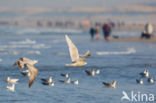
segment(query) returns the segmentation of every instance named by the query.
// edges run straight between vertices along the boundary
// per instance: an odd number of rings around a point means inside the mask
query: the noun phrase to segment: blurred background
[[[108,22],[112,24],[113,24],[114,29],[131,30],[143,30],[144,26],[147,22],[151,22],[155,28],[156,22],[156,1],[154,0],[77,0],[24,0],[0,0],[0,26],[12,26],[33,27],[54,28],[68,28],[84,30],[88,30],[89,26],[96,24],[103,24],[104,22]]]

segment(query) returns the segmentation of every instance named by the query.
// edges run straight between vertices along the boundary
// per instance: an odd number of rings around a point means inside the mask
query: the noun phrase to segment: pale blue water
[[[0,27],[0,60],[1,58],[0,67],[0,103],[121,103],[122,91],[126,91],[129,95],[131,91],[145,93],[150,93],[156,95],[156,84],[152,85],[148,83],[146,79],[144,79],[144,85],[140,85],[136,84],[136,79],[139,78],[139,73],[144,71],[146,67],[149,71],[151,76],[155,78],[156,72],[156,47],[155,43],[123,42],[105,42],[101,40],[99,41],[91,41],[89,35],[89,34],[78,31],[70,32],[70,30],[67,32],[74,43],[75,43],[79,50],[80,55],[84,54],[88,50],[90,50],[92,54],[91,57],[86,60],[89,63],[83,67],[66,67],[65,64],[71,62],[70,60],[68,48],[64,37],[65,33],[61,32],[38,32],[40,29],[31,30],[26,28],[4,27]],[[30,89],[28,87],[28,78],[20,74],[20,69],[11,65],[20,57],[26,57],[39,60],[39,63],[35,65],[39,70],[38,76],[36,80]],[[15,92],[11,92],[6,90],[6,86],[8,85],[5,80],[8,75],[12,78],[20,78],[19,83],[16,85]],[[65,79],[59,75],[62,73],[69,73],[72,80],[79,80],[79,85],[65,84],[60,83],[59,80],[63,80]],[[51,74],[54,79],[55,83],[55,87],[50,87],[42,85],[40,79],[43,78],[48,78]],[[90,70],[94,68],[102,70],[100,74],[94,77],[90,77],[86,75],[85,70]],[[113,80],[117,80],[117,88],[115,89],[105,87],[102,83],[103,81],[112,82]],[[138,32],[127,32],[124,32],[125,35],[129,36],[137,34],[139,35]],[[125,100],[123,103],[130,103]],[[120,35],[120,31],[116,32]],[[103,53],[99,55],[97,52]],[[135,52],[131,52],[132,49]],[[123,31],[121,33],[123,36]]]

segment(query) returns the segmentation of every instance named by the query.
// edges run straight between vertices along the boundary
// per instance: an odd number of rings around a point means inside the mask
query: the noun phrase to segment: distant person
[[[96,26],[95,31],[96,36],[96,40],[99,40],[100,34],[100,27],[98,26]]]
[[[104,37],[105,40],[109,40],[110,38],[111,28],[109,24],[107,23],[105,23],[102,28]]]
[[[91,39],[93,40],[95,35],[95,28],[93,27],[91,27],[90,30]]]
[[[142,38],[150,39],[152,35],[153,31],[153,27],[151,23],[147,23],[145,26],[144,31],[141,35],[141,39]]]

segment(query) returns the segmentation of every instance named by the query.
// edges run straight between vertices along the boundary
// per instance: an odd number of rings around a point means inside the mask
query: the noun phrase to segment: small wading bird
[[[25,58],[21,58],[14,63],[14,65],[16,65],[20,68],[18,69],[23,69],[21,68],[27,67],[30,73],[29,77],[28,75],[29,79],[29,88],[30,88],[36,78],[38,73],[38,70],[35,66],[34,68],[34,64],[35,64],[39,61],[35,60],[31,60],[27,58],[23,57]]]
[[[104,85],[108,87],[116,88],[116,85],[117,81],[113,81],[113,83],[111,83],[103,82]]]
[[[91,54],[89,51],[83,56],[81,57],[79,57],[78,49],[77,48],[67,35],[65,35],[66,40],[69,48],[70,55],[72,62],[71,64],[66,64],[66,66],[83,66],[87,64],[87,62],[85,62],[85,59],[89,57]]]

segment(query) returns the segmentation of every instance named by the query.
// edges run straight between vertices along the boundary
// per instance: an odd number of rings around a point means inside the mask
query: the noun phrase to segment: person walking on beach
[[[95,32],[95,28],[93,27],[91,27],[90,30],[91,39],[93,40],[94,38]]]
[[[141,35],[141,38],[146,38],[147,39],[151,38],[153,31],[153,27],[151,23],[147,23],[145,26],[144,31]]]
[[[95,31],[96,36],[96,40],[99,40],[100,34],[100,27],[98,26],[96,26]]]
[[[109,24],[108,23],[104,23],[103,27],[102,27],[104,38],[104,39],[108,41],[110,38],[111,28]]]

